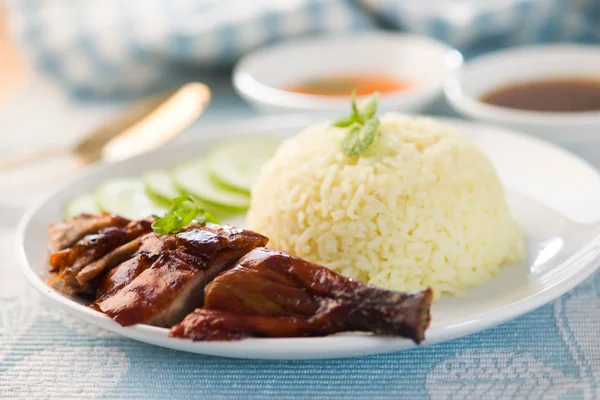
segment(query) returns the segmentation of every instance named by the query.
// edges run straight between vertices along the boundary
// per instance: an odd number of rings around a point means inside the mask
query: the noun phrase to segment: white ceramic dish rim
[[[357,335],[338,335],[315,338],[286,338],[268,339],[256,338],[235,342],[195,342],[168,337],[168,329],[144,325],[123,327],[106,316],[71,300],[47,285],[28,264],[24,246],[25,232],[32,219],[46,203],[65,189],[88,176],[111,167],[111,164],[102,163],[94,166],[74,177],[52,193],[42,199],[27,211],[21,220],[17,229],[16,241],[19,263],[22,271],[31,284],[50,301],[84,320],[121,335],[151,344],[190,352],[227,357],[255,359],[312,359],[349,357],[384,353],[416,347],[411,341],[404,339]],[[561,280],[533,295],[495,308],[491,316],[486,312],[442,326],[430,328],[427,332],[427,339],[420,346],[429,345],[454,339],[487,329],[531,311],[562,295],[582,282],[599,268],[600,255],[596,253],[592,259],[584,259],[591,250],[600,246],[600,235],[594,238],[566,261],[572,264],[571,274],[565,279]],[[205,140],[215,139],[225,131],[234,131],[238,134],[244,134],[243,121],[230,124],[221,124],[206,128]],[[255,132],[261,126],[261,122],[277,121],[277,117],[257,118],[253,127],[246,127],[247,131]],[[308,346],[312,350],[304,357],[291,349],[302,348]],[[516,134],[524,140],[549,145],[544,142],[526,135]],[[514,136],[515,132],[494,126],[494,130]],[[468,122],[447,118],[439,118],[443,120],[464,124]],[[155,152],[133,157],[131,161],[147,156]],[[566,150],[557,150],[571,156]],[[314,356],[317,352],[324,356]],[[356,345],[359,338],[361,345]],[[244,355],[240,355],[243,349]]]
[[[475,97],[465,93],[462,89],[461,80],[471,74],[475,75],[478,67],[483,64],[492,63],[502,58],[527,56],[533,58],[537,55],[549,52],[594,52],[600,54],[600,48],[597,46],[581,44],[557,44],[555,45],[545,45],[525,46],[504,50],[495,51],[478,56],[467,62],[451,77],[447,80],[444,86],[444,92],[450,104],[463,113],[474,117],[500,121],[504,120],[513,123],[522,123],[540,125],[549,125],[572,126],[595,124],[600,124],[600,111],[570,112],[541,112],[512,109],[484,103]],[[508,84],[515,83],[515,79],[508,79],[503,83]],[[573,75],[568,75],[567,78],[573,78]],[[543,70],[543,65],[539,68]],[[587,78],[590,76],[581,76]]]
[[[280,107],[304,110],[318,109],[319,107],[330,108],[345,108],[349,105],[347,99],[330,98],[323,96],[295,93],[280,89],[259,81],[248,70],[248,66],[263,57],[276,53],[282,49],[293,47],[310,45],[317,46],[328,43],[343,42],[351,39],[359,34],[349,35],[345,34],[327,37],[309,38],[300,39],[287,43],[283,43],[265,47],[250,53],[242,58],[234,67],[232,80],[235,90],[240,94],[261,103]],[[453,58],[452,67],[444,66],[449,73],[462,65],[463,56],[457,50],[441,42],[422,35],[403,33],[379,33],[360,33],[360,39],[365,40],[397,39],[401,41],[415,40],[439,49],[447,54],[444,58]],[[431,97],[443,87],[443,82],[432,81],[429,85],[420,85],[405,91],[381,94],[379,102],[394,104],[411,103],[419,99]]]

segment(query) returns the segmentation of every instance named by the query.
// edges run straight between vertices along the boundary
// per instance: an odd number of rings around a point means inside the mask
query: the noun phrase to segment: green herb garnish
[[[366,152],[374,141],[377,135],[379,127],[379,119],[375,116],[378,104],[378,92],[371,95],[359,105],[357,106],[355,92],[353,92],[351,98],[352,112],[349,116],[341,118],[333,123],[333,126],[343,128],[349,128],[348,135],[342,140],[341,145],[342,151],[350,157],[357,157]]]
[[[371,118],[363,125],[359,127],[354,127],[342,141],[341,146],[345,154],[351,157],[357,157],[364,153],[370,146],[373,142],[377,134],[379,125],[379,120],[375,118]]]
[[[157,235],[163,235],[180,229],[193,222],[200,224],[204,224],[208,222],[215,223],[219,223],[218,219],[208,212],[201,208],[193,198],[184,194],[171,200],[171,204],[168,211],[163,217],[155,216],[155,220],[152,225],[152,228]]]

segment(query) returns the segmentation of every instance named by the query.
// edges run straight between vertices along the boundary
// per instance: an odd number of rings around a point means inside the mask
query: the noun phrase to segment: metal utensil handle
[[[70,152],[69,148],[53,147],[45,147],[33,150],[5,158],[0,160],[0,172],[4,172],[35,161],[39,161],[46,158],[69,154]]]

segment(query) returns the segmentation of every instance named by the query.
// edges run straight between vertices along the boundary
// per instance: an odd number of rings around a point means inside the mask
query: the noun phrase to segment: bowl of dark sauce
[[[523,131],[563,145],[569,146],[595,142],[600,144],[600,46],[576,45],[545,45],[523,47],[489,53],[475,58],[465,64],[460,71],[446,83],[445,92],[449,102],[456,111],[468,117]]]
[[[501,107],[523,110],[542,112],[577,112],[600,111],[600,79],[569,78],[567,77],[536,81],[529,81],[514,83],[504,86],[483,95],[480,99],[485,103]]]

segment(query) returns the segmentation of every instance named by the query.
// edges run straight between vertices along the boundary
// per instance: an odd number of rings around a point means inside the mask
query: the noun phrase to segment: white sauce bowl
[[[559,78],[568,78],[600,80],[600,46],[574,45],[545,45],[523,47],[490,53],[475,58],[467,63],[446,83],[445,92],[449,102],[458,112],[471,118],[529,133],[562,145],[570,146],[588,143],[600,143],[600,111],[570,112],[544,112],[520,110],[487,104],[480,100],[481,96],[515,83],[541,81]]]
[[[380,95],[380,111],[391,110],[409,112],[419,111],[436,99],[441,94],[444,81],[462,64],[462,57],[459,52],[435,40],[417,35],[374,33],[355,35],[305,39],[287,42],[255,51],[242,58],[234,69],[233,84],[239,95],[263,112],[271,113],[297,111],[340,111],[349,109],[348,98],[310,95],[291,92],[283,88],[312,79],[340,75],[359,74],[372,75],[381,74],[412,83],[413,87],[401,91]]]

